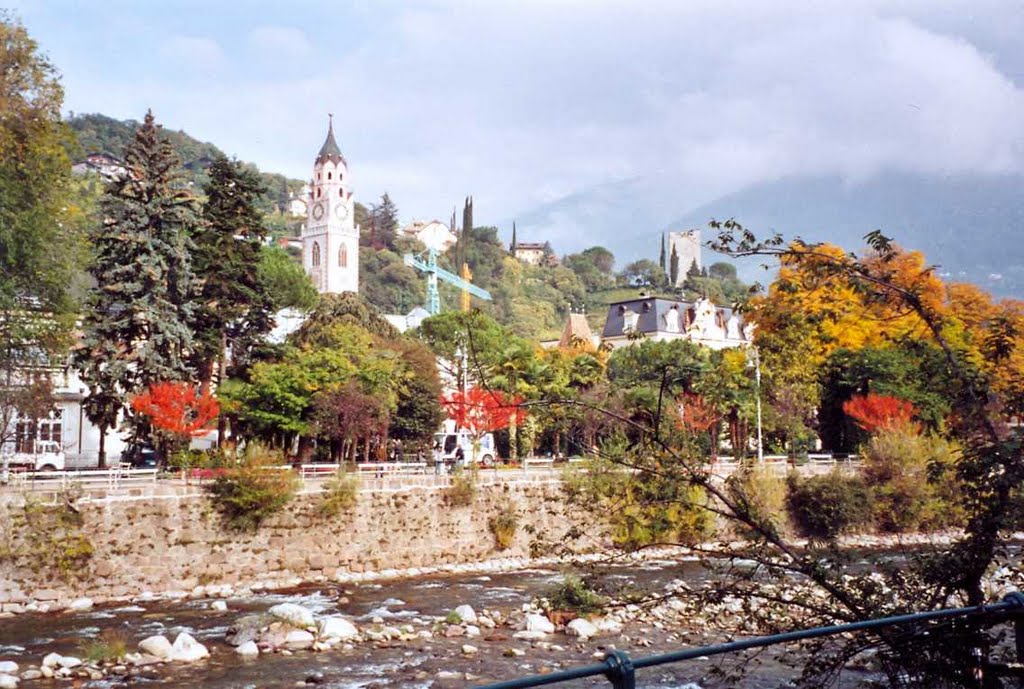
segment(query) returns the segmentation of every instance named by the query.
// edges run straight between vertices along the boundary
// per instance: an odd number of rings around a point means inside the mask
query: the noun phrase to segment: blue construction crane
[[[461,277],[442,268],[437,265],[437,252],[435,248],[430,248],[420,256],[426,255],[426,260],[413,254],[406,254],[403,258],[405,264],[427,274],[427,292],[425,308],[431,316],[441,313],[440,295],[438,289],[438,278],[474,296],[487,301],[491,300],[491,296],[488,291],[476,286]]]

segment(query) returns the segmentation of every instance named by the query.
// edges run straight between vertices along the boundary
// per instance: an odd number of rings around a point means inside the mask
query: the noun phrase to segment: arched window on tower
[[[332,178],[332,173],[330,172],[328,172],[328,180],[331,180]]]
[[[321,195],[321,190],[322,189],[318,188],[316,194],[316,195],[318,199]]]
[[[339,252],[338,263],[339,267],[343,268],[347,268],[347,261],[348,255],[347,246],[344,242],[340,247]]]
[[[342,198],[344,198],[344,191],[343,189],[339,189],[339,196]]]
[[[321,255],[320,248],[318,242],[314,242],[312,249],[312,266],[319,266],[321,261]]]

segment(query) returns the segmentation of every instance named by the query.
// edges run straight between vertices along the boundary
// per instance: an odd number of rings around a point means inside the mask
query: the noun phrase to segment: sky
[[[507,237],[512,219],[579,193],[628,193],[630,181],[657,176],[663,189],[677,189],[695,206],[748,185],[792,175],[836,174],[853,183],[890,170],[936,174],[1009,174],[1024,172],[1024,4],[1017,0],[952,0],[945,2],[690,0],[674,2],[604,2],[600,0],[384,2],[274,2],[15,0],[12,7],[63,75],[66,111],[140,119],[149,107],[166,127],[185,131],[265,170],[307,179],[332,112],[337,139],[349,163],[357,199],[370,203],[386,190],[395,199],[403,219],[447,219],[465,195],[473,194],[476,224],[499,224]]]

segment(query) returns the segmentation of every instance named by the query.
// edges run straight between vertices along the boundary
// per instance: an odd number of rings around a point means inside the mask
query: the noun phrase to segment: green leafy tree
[[[261,248],[259,259],[259,278],[271,300],[274,312],[289,308],[305,311],[311,310],[318,304],[319,294],[299,262],[295,260],[284,250],[277,246],[266,245]]]
[[[193,247],[190,235],[199,223],[194,198],[184,185],[175,155],[150,112],[125,153],[126,174],[111,181],[101,202],[104,220],[91,237],[95,256],[89,271],[95,280],[82,326],[83,338],[74,360],[88,389],[84,410],[100,428],[102,437],[113,416],[110,405],[156,382],[189,379],[193,373],[188,360],[192,345],[193,302],[198,290],[191,263]]]

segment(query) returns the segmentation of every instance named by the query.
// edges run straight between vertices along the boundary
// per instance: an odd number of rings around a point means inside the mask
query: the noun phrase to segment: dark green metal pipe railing
[[[589,677],[604,676],[612,685],[613,689],[635,689],[635,670],[649,667],[780,644],[840,634],[878,629],[906,624],[990,615],[1012,616],[1015,624],[1015,637],[1018,660],[1024,660],[1024,593],[1014,592],[1005,596],[1000,603],[908,614],[756,637],[725,643],[688,649],[634,659],[623,651],[613,651],[607,654],[603,662],[551,673],[482,685],[477,689],[520,689],[554,684]]]

